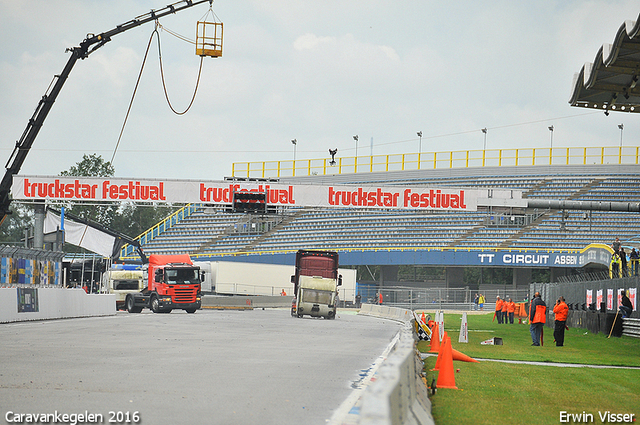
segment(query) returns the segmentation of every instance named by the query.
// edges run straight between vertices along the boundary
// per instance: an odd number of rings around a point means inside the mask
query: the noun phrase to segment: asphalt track
[[[250,311],[201,310],[192,315],[176,310],[170,314],[131,314],[120,312],[117,316],[4,324],[0,325],[0,423],[15,423],[15,414],[76,414],[85,413],[102,415],[102,423],[132,423],[135,411],[141,424],[323,424],[350,394],[365,370],[380,356],[401,326],[393,321],[340,312],[336,320],[292,318],[286,309]]]

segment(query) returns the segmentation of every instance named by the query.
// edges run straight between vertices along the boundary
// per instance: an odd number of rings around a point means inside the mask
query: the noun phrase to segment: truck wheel
[[[126,310],[130,313],[140,313],[142,309],[142,307],[135,307],[134,302],[134,300],[132,296],[128,296],[126,299]]]
[[[186,312],[190,314],[192,314],[196,312],[196,309],[186,309]]]
[[[151,298],[151,303],[150,301],[151,309],[154,313],[160,313],[159,303],[157,298],[154,294]]]

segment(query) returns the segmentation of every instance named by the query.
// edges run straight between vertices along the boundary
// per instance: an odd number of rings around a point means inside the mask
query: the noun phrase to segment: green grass
[[[437,424],[559,424],[561,411],[577,414],[584,412],[592,414],[595,423],[601,423],[598,412],[634,413],[636,421],[640,421],[640,370],[577,368],[491,362],[470,363],[454,361],[454,369],[461,369],[455,375],[457,390],[439,389],[432,398],[432,413]],[[640,339],[627,337],[617,338],[601,334],[594,335],[583,329],[571,329],[565,333],[565,347],[556,347],[553,341],[553,329],[544,328],[544,347],[532,347],[528,324],[500,325],[492,321],[493,313],[484,315],[468,315],[469,343],[458,343],[461,315],[445,315],[445,328],[455,349],[474,358],[581,364],[627,366],[640,367]],[[437,377],[437,372],[431,372],[436,360],[435,356],[424,359],[428,382]],[[493,337],[503,337],[503,346],[480,345],[480,342]],[[429,351],[429,342],[419,342],[418,349],[424,352]]]

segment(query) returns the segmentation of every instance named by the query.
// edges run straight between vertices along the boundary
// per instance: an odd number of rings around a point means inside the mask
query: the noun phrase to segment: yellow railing
[[[567,249],[545,248],[508,248],[486,247],[409,247],[405,246],[399,247],[395,246],[379,247],[364,247],[360,248],[346,247],[335,247],[329,248],[333,251],[344,252],[378,252],[399,251],[403,252],[428,251],[432,251],[441,252],[445,251],[464,252],[474,252],[478,251],[485,252],[523,252],[536,253],[540,252],[549,253],[556,253],[579,254],[596,244],[592,244],[582,249]],[[297,252],[298,248],[294,249],[289,249],[258,251],[245,251],[241,252],[237,251],[200,253],[190,253],[191,259],[232,256],[238,257],[243,256],[284,254]],[[131,255],[120,258],[126,260],[132,260],[137,257]]]
[[[543,252],[578,254],[595,245],[596,244],[592,244],[584,248],[580,249],[533,248],[526,248],[522,247],[510,248],[484,247],[411,247],[404,246],[368,247],[357,248],[349,247],[332,247],[331,250],[341,252],[377,252],[400,251],[404,252],[427,251],[432,251],[441,252],[445,251],[464,252],[474,252],[478,251],[487,252],[535,252],[533,253]],[[240,252],[236,251],[208,253],[190,254],[192,258],[200,258],[228,256],[270,255],[292,253],[297,252],[297,249],[268,250],[264,251],[252,251]]]
[[[331,165],[331,158],[316,159],[250,162],[238,162],[232,164],[232,177],[266,178],[375,172],[402,171],[428,169],[442,169],[480,167],[569,165],[602,165],[611,164],[638,165],[640,148],[633,146],[627,147],[610,147],[536,148],[481,150],[394,154],[335,158],[335,164]]]

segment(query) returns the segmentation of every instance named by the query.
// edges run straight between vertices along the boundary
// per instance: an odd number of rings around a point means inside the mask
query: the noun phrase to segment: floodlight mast
[[[84,59],[111,40],[111,37],[146,23],[183,10],[199,4],[207,2],[212,6],[213,0],[182,0],[158,10],[152,10],[148,13],[137,17],[120,25],[109,31],[96,35],[90,34],[76,47],[68,48],[66,52],[71,52],[71,56],[68,60],[61,74],[55,76],[40,101],[20,138],[16,143],[14,149],[5,166],[6,172],[0,184],[0,226],[10,212],[9,207],[11,202],[10,195],[13,176],[19,172],[33,143],[65,82],[78,59]]]

